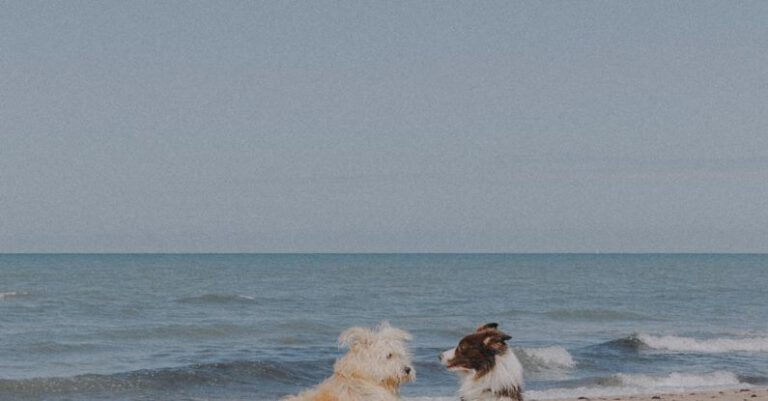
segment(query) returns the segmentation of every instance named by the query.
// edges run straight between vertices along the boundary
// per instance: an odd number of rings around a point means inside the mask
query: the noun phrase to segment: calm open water
[[[768,255],[499,255],[495,254],[281,255],[242,254],[230,255],[0,255],[0,400],[273,400],[317,383],[330,373],[333,361],[342,352],[335,346],[338,333],[352,325],[373,325],[385,319],[412,332],[418,380],[402,389],[406,398],[455,400],[456,378],[440,366],[436,356],[481,323],[495,321],[514,338],[510,341],[525,367],[528,398],[611,394],[768,385]]]

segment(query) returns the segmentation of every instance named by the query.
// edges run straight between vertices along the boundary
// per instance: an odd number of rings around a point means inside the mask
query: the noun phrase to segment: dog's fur
[[[443,352],[440,356],[440,360],[448,369],[459,373],[461,382],[459,393],[462,401],[523,401],[523,374],[522,367],[516,356],[509,348],[505,342],[512,337],[498,330],[498,323],[489,323],[479,327],[475,332],[464,337],[455,348]]]
[[[375,330],[359,327],[353,327],[343,332],[339,338],[339,344],[350,348],[348,353],[336,361],[333,375],[314,388],[284,399],[284,401],[400,401],[399,391],[401,384],[415,379],[415,371],[412,366],[410,354],[404,343],[412,338],[406,331],[392,327],[386,322],[382,322]]]

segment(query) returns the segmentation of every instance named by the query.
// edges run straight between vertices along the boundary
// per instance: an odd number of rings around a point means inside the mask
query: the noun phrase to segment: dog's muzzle
[[[449,361],[454,358],[455,354],[455,349],[456,348],[445,351],[438,355],[438,358],[443,365],[447,366]]]

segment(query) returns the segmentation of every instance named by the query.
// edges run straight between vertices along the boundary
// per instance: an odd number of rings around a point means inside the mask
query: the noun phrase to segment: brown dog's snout
[[[410,374],[412,370],[412,368],[410,367],[405,367],[404,370],[406,374]]]

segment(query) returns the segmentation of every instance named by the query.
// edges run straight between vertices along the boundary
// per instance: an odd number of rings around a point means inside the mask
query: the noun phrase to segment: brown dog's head
[[[480,377],[492,370],[496,362],[496,356],[504,354],[509,351],[506,341],[510,339],[510,336],[500,331],[497,323],[489,323],[479,326],[475,332],[464,337],[455,348],[443,352],[440,356],[440,360],[449,370],[456,371],[464,371],[470,373],[474,372],[476,377]]]

